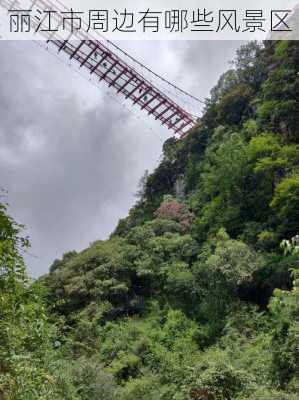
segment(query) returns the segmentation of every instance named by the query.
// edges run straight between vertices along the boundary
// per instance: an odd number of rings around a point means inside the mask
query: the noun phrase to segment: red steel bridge
[[[83,71],[96,84],[103,82],[114,90],[121,97],[129,100],[160,122],[175,134],[184,137],[197,123],[198,117],[190,111],[191,107],[199,113],[201,100],[191,95],[150,70],[110,41],[101,38],[91,30],[73,30],[70,24],[69,29],[62,13],[62,11],[70,11],[57,1],[39,0],[31,0],[28,10],[38,9],[45,11],[56,10],[52,15],[58,31],[42,31],[43,24],[46,24],[47,13],[39,23],[40,28],[38,33],[47,49],[52,49],[60,58],[69,63],[75,68]],[[21,12],[20,5],[16,0],[3,0],[0,4],[9,12]],[[64,23],[64,31],[68,31],[66,37],[62,37],[59,29]]]

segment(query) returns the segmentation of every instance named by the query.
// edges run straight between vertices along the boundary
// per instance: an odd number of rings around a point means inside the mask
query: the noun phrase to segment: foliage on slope
[[[296,400],[299,392],[298,369],[299,362],[298,279],[299,179],[298,74],[299,48],[297,42],[266,42],[262,47],[253,42],[239,49],[232,69],[222,76],[207,102],[204,114],[197,127],[183,140],[170,139],[164,145],[162,161],[153,173],[142,178],[137,203],[107,241],[97,241],[81,253],[70,252],[52,264],[49,274],[40,280],[47,294],[36,294],[32,306],[37,314],[31,313],[28,322],[43,320],[45,330],[35,352],[26,341],[17,352],[34,357],[34,364],[43,366],[51,378],[52,385],[38,386],[38,378],[30,378],[35,391],[23,397],[19,390],[11,399],[48,399],[44,387],[51,388],[56,399],[191,400]],[[38,310],[47,301],[48,317]],[[22,292],[37,290],[21,282]],[[17,376],[12,367],[4,376]],[[38,346],[48,349],[40,355]],[[7,360],[13,360],[13,354],[8,354]]]

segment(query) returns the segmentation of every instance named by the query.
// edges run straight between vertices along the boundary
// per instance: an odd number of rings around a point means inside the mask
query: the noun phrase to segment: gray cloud
[[[26,42],[1,42],[0,83],[0,167],[1,175],[0,186],[8,190],[8,199],[11,213],[17,221],[26,225],[32,242],[31,255],[27,257],[29,273],[36,276],[46,272],[53,259],[72,249],[80,250],[96,239],[106,238],[116,224],[118,219],[125,216],[133,202],[138,181],[145,169],[153,169],[159,159],[162,143],[167,137],[168,133],[156,123],[145,118],[139,119],[108,96],[104,88],[94,87],[67,66],[61,63],[34,43]],[[217,76],[226,69],[226,61],[232,58],[233,51],[239,43],[209,42],[182,42],[176,43],[158,42],[128,43],[122,45],[150,65],[153,69],[199,96],[206,97],[210,89],[216,82]]]

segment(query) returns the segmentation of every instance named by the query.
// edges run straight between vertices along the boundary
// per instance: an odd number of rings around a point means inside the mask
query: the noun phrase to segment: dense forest
[[[164,143],[162,161],[151,174],[146,173],[140,181],[136,203],[126,218],[120,221],[108,241],[95,241],[83,252],[70,251],[50,266],[49,273],[33,283],[27,276],[23,255],[30,244],[21,227],[8,214],[7,206],[2,203],[0,207],[0,400],[295,400],[299,398],[299,165],[299,44],[294,41],[269,42],[261,44],[252,42],[241,47],[231,65],[231,69],[222,75],[207,101],[203,115],[195,129],[183,140],[171,138]]]

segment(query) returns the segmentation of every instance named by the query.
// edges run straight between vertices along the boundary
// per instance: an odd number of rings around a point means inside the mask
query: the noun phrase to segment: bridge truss
[[[187,110],[186,101],[191,100],[199,106],[200,100],[182,90],[151,71],[150,69],[139,63],[112,43],[105,40],[99,40],[92,33],[80,30],[74,30],[70,25],[69,29],[62,13],[67,10],[58,0],[54,3],[47,0],[31,0],[29,7],[30,11],[34,8],[45,11],[56,10],[53,14],[57,31],[50,32],[39,29],[38,33],[43,41],[57,53],[60,58],[70,63],[73,67],[81,69],[92,78],[94,82],[105,82],[107,86],[113,88],[118,95],[131,101],[133,105],[136,105],[159,121],[176,135],[183,137],[197,124],[197,117]],[[10,12],[20,12],[18,1],[14,0],[2,0],[0,5]],[[67,31],[67,37],[62,37],[58,30],[63,23]],[[169,88],[176,92],[176,97],[171,97]],[[46,22],[41,20],[39,24],[41,29]],[[163,89],[161,83],[167,84],[168,90]]]

